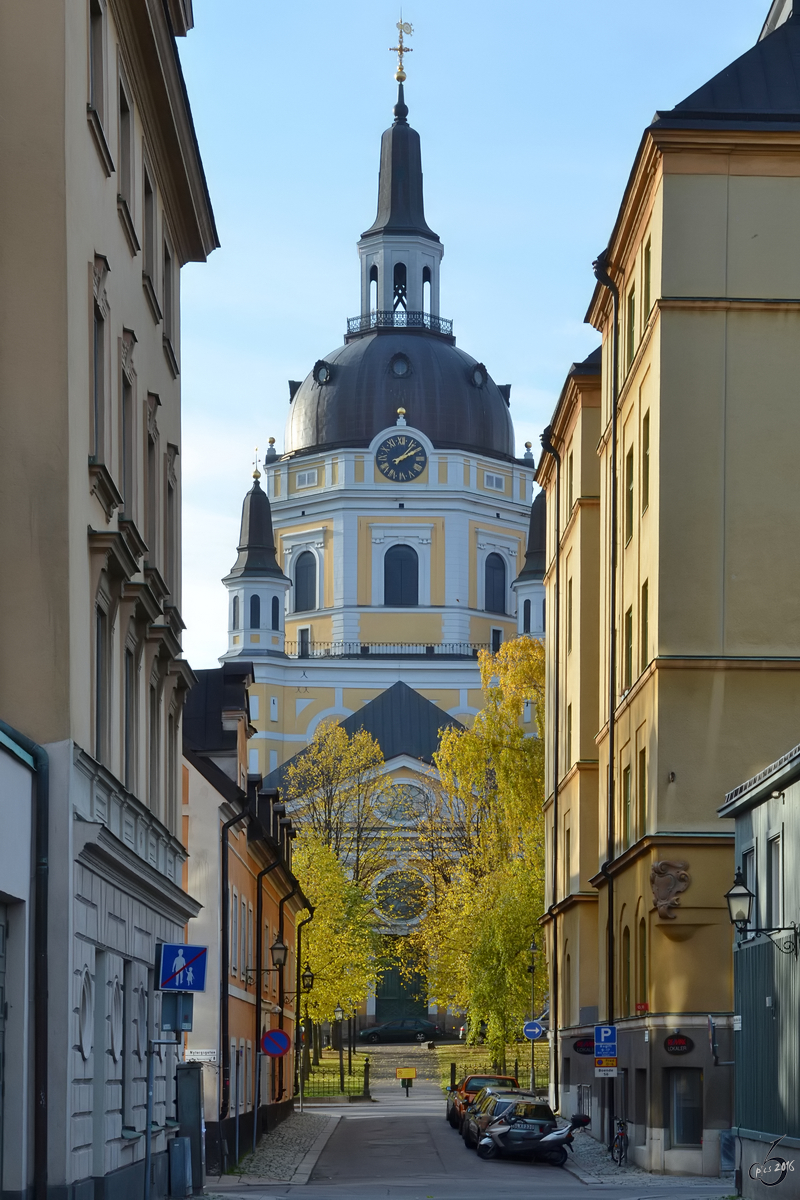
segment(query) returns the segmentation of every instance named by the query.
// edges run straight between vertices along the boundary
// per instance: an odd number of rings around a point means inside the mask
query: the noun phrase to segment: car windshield
[[[494,1086],[501,1086],[509,1082],[509,1077],[495,1076],[475,1076],[467,1080],[467,1091],[476,1092],[485,1087]]]
[[[520,1118],[551,1122],[555,1121],[554,1115],[548,1105],[523,1102],[517,1102],[514,1106],[513,1116]]]

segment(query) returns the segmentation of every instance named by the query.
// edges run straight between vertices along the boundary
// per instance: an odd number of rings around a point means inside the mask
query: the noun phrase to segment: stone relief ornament
[[[691,880],[688,870],[688,863],[663,860],[653,864],[650,874],[650,879],[654,903],[661,918],[674,920],[676,915],[672,910],[680,906],[679,895],[689,887]]]

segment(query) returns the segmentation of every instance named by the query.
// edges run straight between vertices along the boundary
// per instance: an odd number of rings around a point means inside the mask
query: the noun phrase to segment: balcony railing
[[[354,334],[366,332],[376,328],[414,328],[423,329],[448,337],[453,335],[453,324],[451,320],[420,311],[407,311],[402,309],[387,311],[377,311],[347,319],[347,334]]]
[[[302,638],[295,642],[286,640],[285,647],[287,655],[297,658],[325,658],[408,657],[424,659],[445,657],[452,658],[476,658],[479,650],[491,648],[489,643],[458,642],[433,644],[415,643],[384,643],[353,641],[330,642],[308,641]]]

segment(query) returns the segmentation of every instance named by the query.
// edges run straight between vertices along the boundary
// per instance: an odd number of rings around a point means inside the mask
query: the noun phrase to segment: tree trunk
[[[312,1066],[320,1066],[320,1054],[321,1032],[319,1023],[312,1023],[312,1039],[313,1043]]]

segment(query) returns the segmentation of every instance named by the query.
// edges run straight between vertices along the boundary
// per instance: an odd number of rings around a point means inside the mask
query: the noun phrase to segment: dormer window
[[[471,381],[474,386],[479,388],[484,386],[488,378],[488,374],[484,365],[479,363],[473,369],[471,375]]]
[[[313,377],[316,383],[322,386],[330,382],[332,372],[329,364],[323,360],[319,360],[315,365],[313,369]]]

